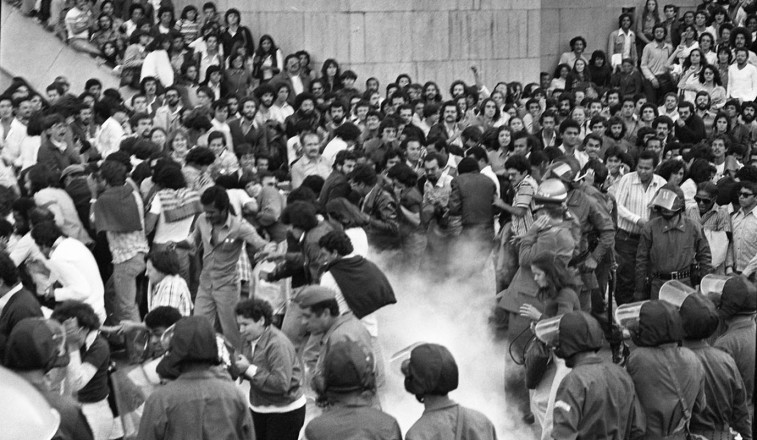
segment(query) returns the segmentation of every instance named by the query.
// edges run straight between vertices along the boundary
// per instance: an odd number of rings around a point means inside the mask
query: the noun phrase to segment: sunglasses
[[[713,200],[706,198],[695,197],[694,200],[698,203],[709,203]]]
[[[743,192],[743,191],[739,193],[739,196],[742,197],[746,198],[749,197],[754,196],[754,194],[749,192]]]

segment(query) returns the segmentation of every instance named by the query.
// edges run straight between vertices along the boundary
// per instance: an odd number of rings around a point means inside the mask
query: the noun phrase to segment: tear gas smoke
[[[459,388],[450,394],[451,398],[461,404],[484,413],[494,423],[499,439],[537,439],[532,427],[523,423],[516,403],[509,402],[505,394],[505,377],[515,374],[516,365],[509,361],[506,372],[505,359],[509,342],[496,339],[487,322],[494,301],[495,289],[493,265],[491,259],[472,276],[462,279],[440,279],[437,273],[424,271],[404,272],[397,269],[396,258],[392,261],[386,255],[369,257],[385,270],[394,288],[398,303],[378,311],[379,327],[379,340],[383,352],[386,369],[386,386],[381,396],[384,411],[397,418],[404,434],[423,413],[423,405],[404,389],[404,378],[397,362],[388,363],[392,355],[414,343],[431,342],[444,345],[451,351],[459,367]],[[456,252],[456,261],[470,261],[462,252]]]

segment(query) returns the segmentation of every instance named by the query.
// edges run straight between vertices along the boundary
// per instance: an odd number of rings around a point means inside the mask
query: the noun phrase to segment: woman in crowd
[[[253,60],[253,69],[252,76],[261,83],[267,82],[274,76],[280,72],[283,67],[283,56],[281,51],[276,45],[273,39],[270,35],[266,34],[261,37],[257,48],[254,53]]]
[[[697,48],[690,51],[689,55],[682,64],[682,71],[683,73],[678,83],[678,88],[683,91],[683,97],[685,101],[694,102],[703,68],[706,64],[706,60],[705,60],[701,50]]]
[[[260,299],[249,299],[241,302],[235,306],[236,317],[243,343],[242,353],[237,355],[234,364],[242,378],[250,383],[249,399],[253,418],[256,440],[297,440],[305,419],[306,401],[302,388],[303,373],[294,347],[289,339],[279,329],[272,325],[273,311],[269,303]]]
[[[330,58],[325,61],[324,62],[321,69],[321,76],[320,78],[324,88],[325,93],[340,91],[342,87],[341,70],[336,60]]]
[[[574,64],[573,68],[566,78],[566,91],[572,91],[579,88],[586,88],[592,81],[591,73],[587,68],[587,62],[579,57]]]
[[[643,8],[640,8],[640,13],[635,21],[636,25],[637,49],[637,53],[642,55],[644,46],[654,40],[653,31],[654,26],[661,22],[661,15],[659,6],[657,0],[645,0]]]
[[[580,309],[580,303],[575,288],[575,280],[563,262],[551,252],[544,252],[535,256],[531,262],[531,271],[538,287],[538,299],[543,305],[543,312],[530,304],[524,304],[521,308],[521,316],[535,322],[568,313]],[[531,412],[542,427],[542,432],[550,432],[552,428],[552,411],[556,389],[562,379],[569,371],[562,360],[552,355],[553,361],[548,367],[536,388],[530,391]]]

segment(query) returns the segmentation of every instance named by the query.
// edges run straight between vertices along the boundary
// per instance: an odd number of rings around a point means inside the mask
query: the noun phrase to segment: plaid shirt
[[[182,316],[190,316],[193,306],[189,290],[185,280],[180,275],[168,275],[156,285],[152,286],[152,295],[148,296],[149,300],[148,309],[151,311],[160,306],[169,306],[178,309]]]
[[[141,198],[135,193],[133,193],[141,221],[142,225],[142,229],[138,231],[124,232],[123,233],[106,231],[106,235],[112,256],[113,265],[125,262],[135,257],[140,253],[149,253],[150,249],[144,231],[144,210]]]

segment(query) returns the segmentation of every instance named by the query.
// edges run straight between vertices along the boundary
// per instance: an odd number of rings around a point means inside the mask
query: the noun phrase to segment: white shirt
[[[125,137],[126,133],[121,124],[112,117],[109,117],[103,124],[100,132],[96,140],[96,146],[98,151],[103,158],[105,158],[110,154],[119,150],[121,140]]]
[[[172,86],[174,82],[174,71],[169,58],[168,53],[164,50],[156,50],[148,53],[143,61],[140,79],[142,80],[146,77],[154,77],[159,80],[164,87]]]
[[[9,164],[20,166],[21,164],[20,156],[21,152],[21,145],[23,141],[27,136],[27,126],[21,122],[16,118],[14,118],[11,123],[8,133],[5,140],[5,145],[2,151],[2,158]]]
[[[298,74],[294,76],[289,76],[290,79],[292,83],[293,92],[295,96],[300,94],[304,92],[304,86],[301,78]]]
[[[61,236],[54,245],[48,261],[48,266],[51,271],[51,279],[59,282],[62,286],[54,290],[55,300],[59,302],[70,300],[83,301],[91,306],[103,323],[106,316],[104,302],[104,288],[96,261],[87,247],[76,239]]]
[[[22,141],[20,151],[21,170],[31,167],[37,163],[37,158],[41,143],[41,136],[27,136]]]
[[[741,70],[736,64],[729,66],[728,74],[727,97],[734,98],[744,101],[753,101],[757,96],[757,67],[748,63]]]
[[[499,198],[500,196],[500,183],[496,175],[493,171],[491,166],[487,164],[487,166],[480,170],[480,173],[491,179],[494,183],[496,188],[496,197]]]
[[[226,122],[221,122],[214,118],[210,121],[213,127],[210,131],[217,131],[223,133],[226,140],[226,147],[232,154],[234,151],[234,146],[229,124]]]
[[[326,146],[322,154],[323,157],[328,160],[332,167],[334,162],[336,154],[342,151],[348,149],[348,144],[339,137],[334,137]]]

